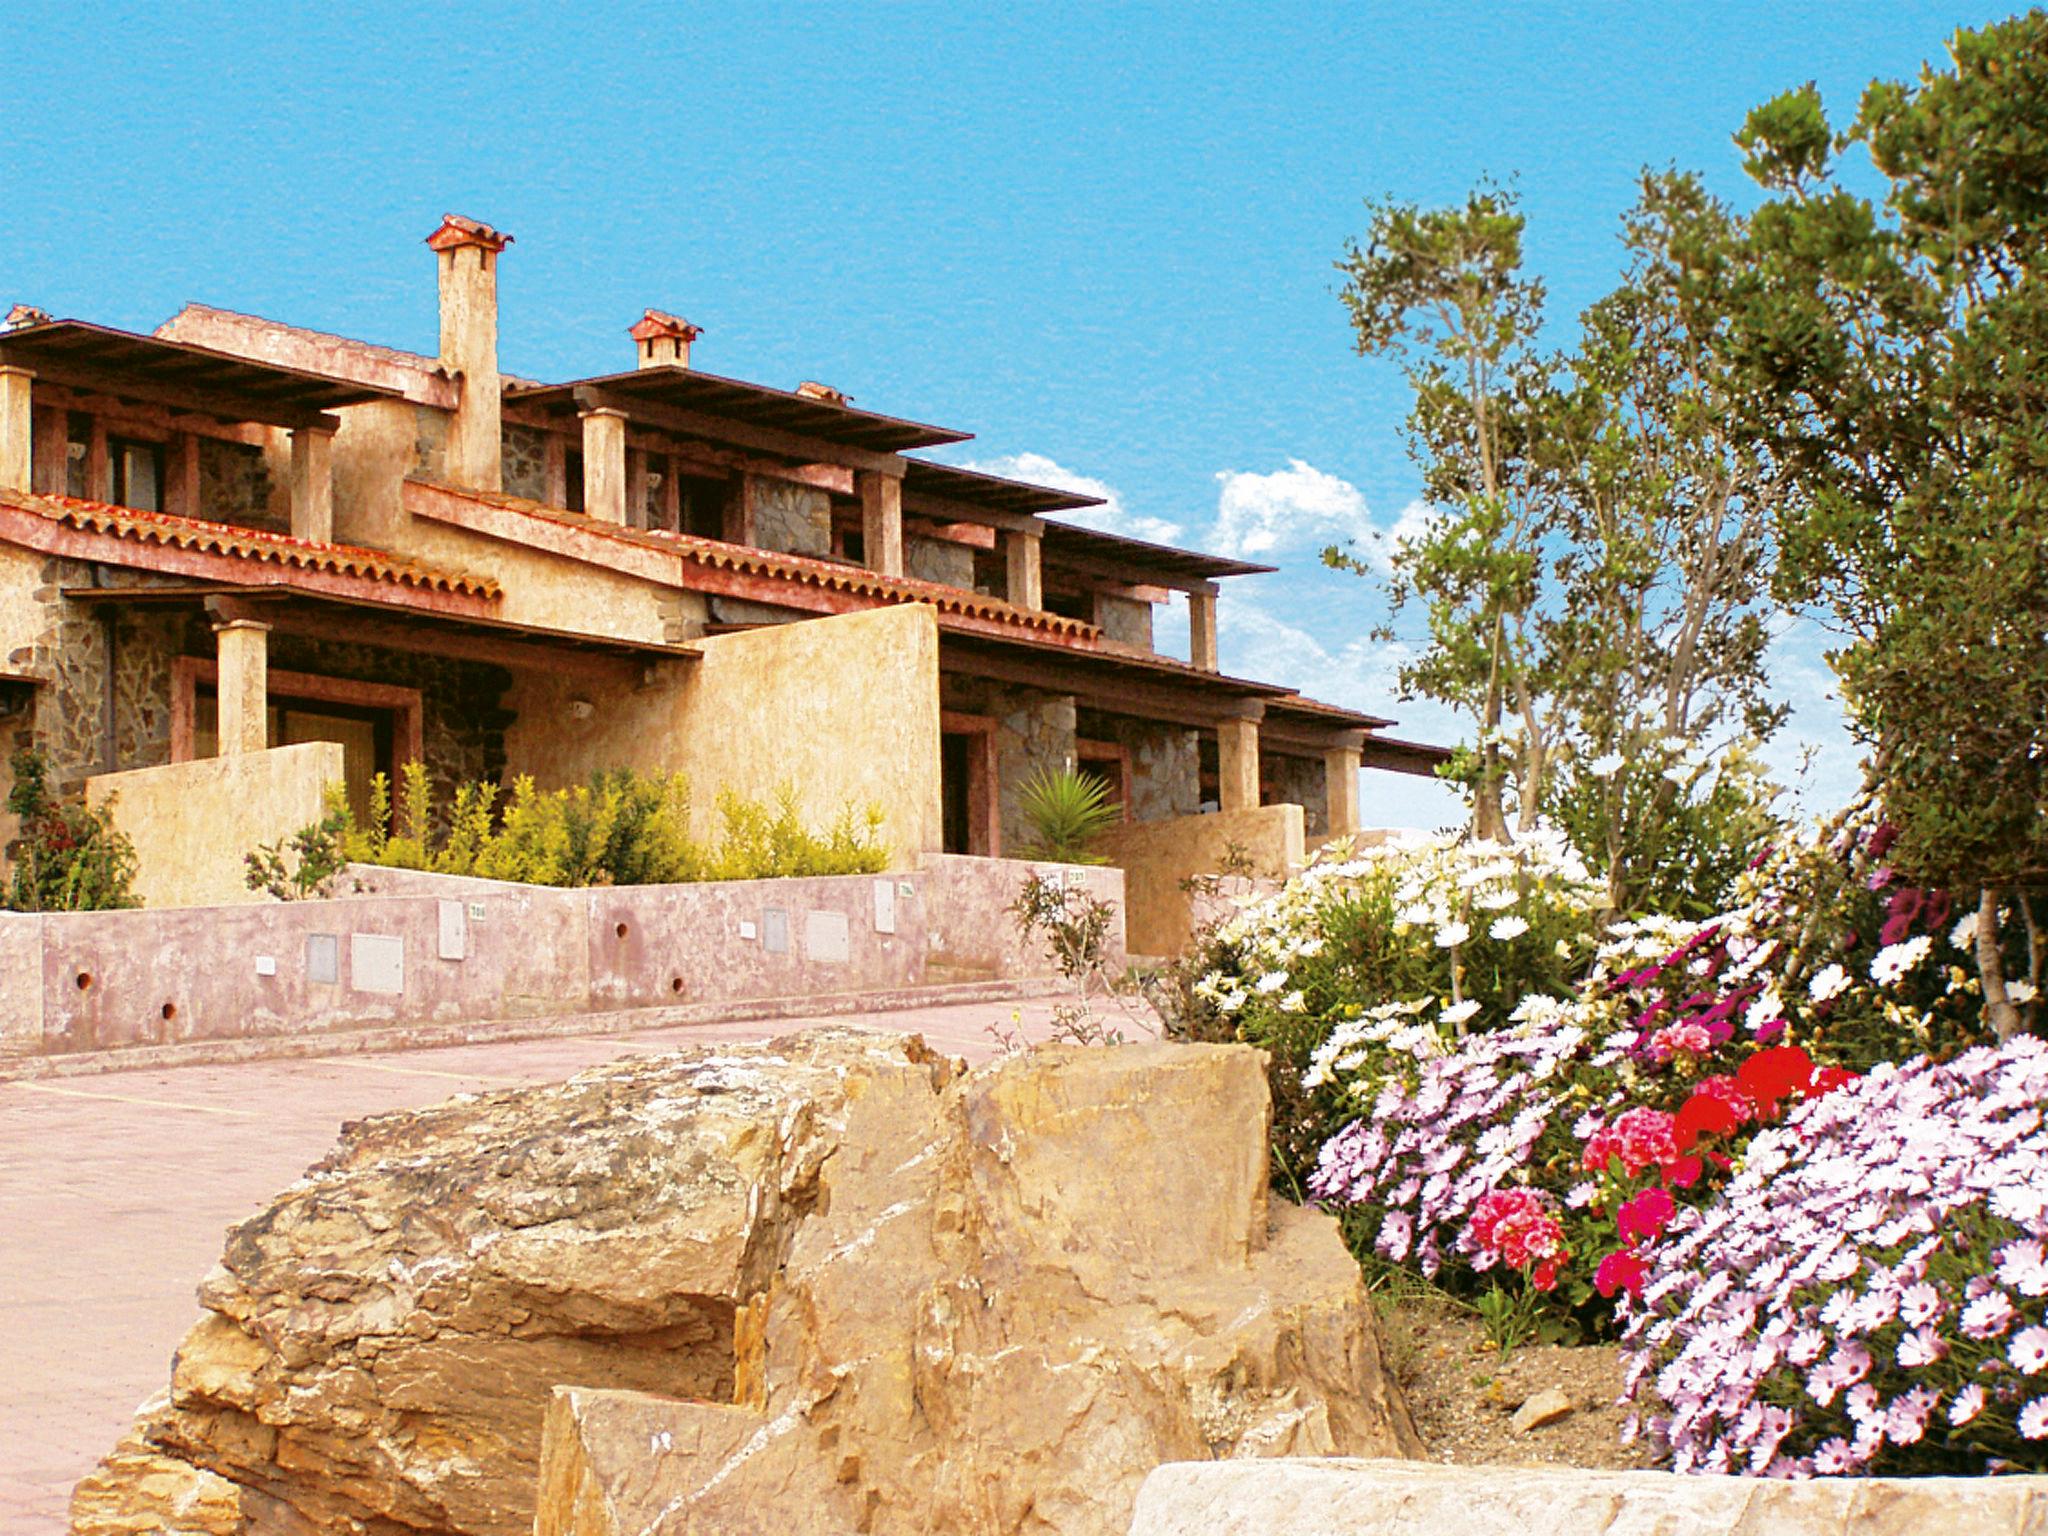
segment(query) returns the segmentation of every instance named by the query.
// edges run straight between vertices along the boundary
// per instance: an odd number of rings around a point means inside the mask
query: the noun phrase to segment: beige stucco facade
[[[518,717],[506,734],[507,774],[528,773],[547,786],[573,783],[596,771],[623,766],[650,773],[684,773],[692,783],[694,833],[708,839],[718,830],[716,796],[726,790],[765,802],[788,785],[809,824],[822,828],[848,807],[880,806],[885,839],[899,868],[940,846],[938,634],[930,608],[905,606],[746,631],[699,641],[700,661],[663,664],[652,687],[599,686],[555,673],[519,672],[506,702]]]
[[[87,803],[96,807],[112,803],[114,824],[133,842],[137,858],[135,893],[147,907],[227,905],[268,899],[249,891],[243,879],[242,854],[286,837],[321,819],[327,787],[343,780],[343,747],[330,741],[311,743],[97,776],[87,781]]]
[[[1242,866],[1234,871],[1258,878],[1283,878],[1301,865],[1305,857],[1304,808],[1293,804],[1279,804],[1243,810],[1124,825],[1112,830],[1099,845],[1111,863],[1124,869],[1128,902],[1127,933],[1131,951],[1141,955],[1166,956],[1181,953],[1193,935],[1193,902],[1180,882],[1191,877],[1216,874],[1235,864]]]

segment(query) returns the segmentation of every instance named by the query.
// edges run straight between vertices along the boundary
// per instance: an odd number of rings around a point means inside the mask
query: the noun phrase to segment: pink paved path
[[[225,1228],[251,1214],[329,1148],[343,1119],[431,1103],[464,1091],[557,1079],[620,1056],[725,1041],[763,1039],[823,1022],[920,1032],[937,1048],[978,1060],[992,1053],[991,1023],[1042,1039],[1050,1020],[1049,1003],[982,1002],[892,1013],[698,1026],[648,1033],[539,1040],[387,1054],[181,1068],[0,1084],[0,1407],[0,1536],[42,1536],[64,1530],[70,1488],[125,1431],[138,1404],[165,1385],[174,1346],[197,1316],[194,1285],[218,1258]]]

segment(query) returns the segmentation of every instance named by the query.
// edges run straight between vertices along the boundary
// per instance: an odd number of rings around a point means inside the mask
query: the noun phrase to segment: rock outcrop
[[[1266,1086],[1258,1055],[1240,1046],[1036,1050],[969,1073],[910,1038],[833,1029],[740,1048],[629,1060],[550,1087],[493,1093],[350,1125],[336,1152],[230,1237],[222,1264],[200,1287],[207,1316],[180,1346],[168,1396],[76,1494],[77,1536],[161,1529],[211,1536],[692,1533],[1123,1533],[1142,1477],[1161,1461],[1237,1456],[1412,1455],[1420,1447],[1379,1355],[1359,1277],[1328,1218],[1265,1198]]]

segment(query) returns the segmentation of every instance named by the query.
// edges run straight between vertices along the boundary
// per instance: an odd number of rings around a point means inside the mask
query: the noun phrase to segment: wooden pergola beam
[[[645,400],[595,386],[577,386],[572,394],[580,411],[604,409],[620,411],[633,421],[686,436],[733,444],[800,462],[836,464],[898,479],[906,472],[903,456],[857,448],[782,429],[741,422],[725,417]]]
[[[38,380],[109,396],[122,401],[141,401],[237,422],[255,421],[288,428],[311,427],[337,432],[340,419],[328,412],[279,406],[247,396],[148,380],[63,359],[17,349],[12,351],[0,340],[0,366],[19,366],[32,372]]]

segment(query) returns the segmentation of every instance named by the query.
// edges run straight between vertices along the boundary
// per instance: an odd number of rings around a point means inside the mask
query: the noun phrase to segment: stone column
[[[856,478],[862,513],[863,559],[868,568],[884,576],[899,577],[904,574],[901,504],[901,479],[874,471],[859,471]]]
[[[333,542],[333,519],[332,430],[318,427],[301,427],[291,430],[290,531],[294,537],[322,543]]]
[[[232,620],[216,625],[218,672],[217,682],[219,755],[224,756],[263,751],[268,747],[267,696],[267,649],[268,625],[250,620]]]
[[[1218,725],[1219,808],[1223,813],[1257,808],[1260,802],[1259,783],[1259,721],[1255,716],[1223,719]]]
[[[1189,592],[1188,601],[1190,625],[1190,660],[1193,667],[1212,672],[1219,671],[1216,614],[1216,594],[1212,592]]]
[[[1362,763],[1362,738],[1358,744],[1341,744],[1326,750],[1324,756],[1327,832],[1332,837],[1347,836],[1361,829],[1359,775]]]
[[[13,366],[0,366],[0,488],[26,493],[31,491],[34,477],[33,424],[31,401],[33,374],[28,370]]]
[[[582,412],[583,440],[584,512],[594,519],[621,525],[626,524],[626,417],[619,411],[608,407]]]
[[[1012,529],[1003,534],[1006,569],[1006,597],[1013,606],[1035,610],[1043,610],[1042,561],[1042,534],[1036,531],[1026,532]]]

